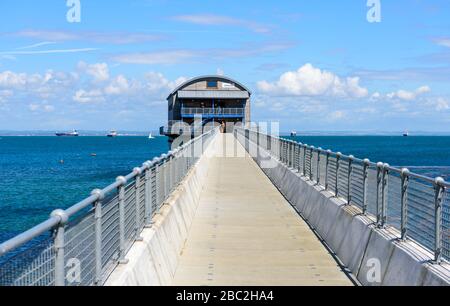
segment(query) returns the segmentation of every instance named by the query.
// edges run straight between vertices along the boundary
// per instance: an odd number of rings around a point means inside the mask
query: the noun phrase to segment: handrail
[[[72,238],[72,233],[83,233],[87,231],[83,222],[91,222],[89,226],[95,227],[96,243],[95,247],[96,259],[96,281],[79,281],[87,285],[96,284],[101,286],[105,277],[105,254],[102,247],[106,242],[102,240],[102,236],[110,235],[102,229],[102,218],[115,209],[102,212],[102,208],[119,204],[118,216],[120,225],[119,234],[121,240],[119,252],[122,260],[127,249],[126,245],[139,238],[140,231],[147,226],[151,226],[151,219],[174,189],[204,152],[212,137],[218,132],[218,127],[192,139],[176,149],[144,163],[141,167],[134,168],[132,172],[122,177],[118,177],[115,182],[101,190],[97,189],[93,191],[89,197],[64,210],[58,209],[52,212],[48,219],[23,233],[0,244],[0,258],[5,255],[25,245],[49,231],[53,231],[51,252],[55,253],[51,259],[46,258],[45,250],[35,256],[35,260],[30,262],[26,259],[20,260],[21,252],[13,258],[19,261],[19,266],[23,266],[23,271],[14,271],[18,267],[13,263],[8,267],[8,261],[0,265],[0,285],[22,284],[31,285],[41,284],[43,276],[36,273],[32,266],[37,262],[46,261],[46,267],[52,266],[54,270],[49,272],[54,276],[49,283],[56,285],[66,285],[64,273],[64,254],[73,250],[63,250],[70,245],[73,249],[74,239],[86,239],[77,234]],[[135,209],[134,229],[135,233],[133,237],[127,237],[125,220],[124,216],[125,210],[128,214]],[[80,217],[82,221],[70,226],[69,221],[76,215],[88,208],[92,209]],[[135,192],[134,203],[123,195]],[[105,202],[105,195],[117,192],[116,196]],[[3,275],[20,275],[7,280],[2,279]],[[140,197],[144,194],[144,212],[141,207]],[[33,275],[26,283],[22,278],[29,274]],[[85,248],[86,241],[82,240],[80,244]],[[94,223],[90,218],[101,221]],[[39,273],[48,274],[48,270]],[[141,219],[146,220],[143,225]]]
[[[308,180],[313,181],[328,191],[334,192],[335,196],[344,199],[346,203],[358,206],[362,209],[364,214],[371,214],[376,216],[376,225],[382,228],[389,225],[401,230],[400,240],[413,239],[424,247],[432,250],[434,254],[433,262],[439,264],[443,259],[450,260],[450,183],[439,177],[433,178],[411,172],[406,168],[397,168],[381,162],[374,163],[367,159],[358,159],[353,156],[327,150],[276,136],[263,133],[258,130],[241,128],[237,127],[235,131],[235,137],[243,137],[256,145],[287,166],[297,171]],[[426,216],[433,216],[432,220]]]
[[[219,108],[210,108],[188,107],[183,107],[181,110],[181,114],[184,115],[216,115],[242,115],[246,112],[244,108],[231,108],[227,107]]]

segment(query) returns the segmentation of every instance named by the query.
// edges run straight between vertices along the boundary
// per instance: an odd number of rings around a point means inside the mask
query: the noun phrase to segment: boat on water
[[[107,137],[113,138],[111,137],[117,137],[118,135],[117,131],[113,130],[111,131],[107,134]]]
[[[293,130],[292,132],[291,130],[291,137],[296,137],[297,136],[297,132]]]
[[[409,136],[409,132],[405,132],[403,135],[403,137],[408,137]]]
[[[150,139],[154,139],[155,137],[150,133],[148,137]]]
[[[79,136],[79,132],[78,134],[77,130],[73,130],[72,132],[64,132],[62,133],[58,132],[57,131],[56,136],[61,137],[77,137]]]

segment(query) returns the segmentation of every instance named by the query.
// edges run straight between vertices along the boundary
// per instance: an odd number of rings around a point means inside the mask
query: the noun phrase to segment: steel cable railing
[[[125,255],[134,243],[139,240],[143,229],[150,226],[153,218],[174,190],[192,168],[208,147],[213,137],[218,131],[214,129],[188,142],[177,149],[145,163],[126,176],[117,178],[116,182],[102,190],[94,190],[90,197],[67,209],[54,211],[49,219],[24,233],[12,239],[0,244],[0,286],[78,286],[103,285],[110,274],[118,264],[127,262]]]
[[[450,260],[450,183],[446,182],[441,178],[434,179],[410,172],[407,168],[399,169],[384,163],[372,163],[367,159],[363,160],[293,141],[243,128],[235,128],[235,136],[248,150],[248,141],[252,142],[267,152],[273,157],[300,174],[306,179],[314,182],[331,192],[349,204],[359,207],[364,214],[369,214],[375,217],[377,226],[381,228],[390,226],[399,230],[399,240],[411,239],[420,244],[434,253],[433,262],[440,263],[443,259]],[[264,142],[258,141],[258,138],[268,139]]]

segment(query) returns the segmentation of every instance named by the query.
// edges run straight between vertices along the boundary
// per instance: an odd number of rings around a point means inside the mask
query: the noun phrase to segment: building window
[[[218,88],[218,81],[207,81],[207,88]]]

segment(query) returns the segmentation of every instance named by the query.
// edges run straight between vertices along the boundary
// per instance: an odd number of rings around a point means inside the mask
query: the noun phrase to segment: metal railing
[[[244,108],[182,108],[181,111],[181,115],[184,116],[196,115],[209,116],[219,116],[223,115],[227,116],[232,115],[239,116],[243,116],[245,112]]]
[[[308,145],[247,129],[235,128],[235,135],[248,151],[249,142],[252,142],[278,160],[299,173],[308,180],[312,181],[341,198],[349,205],[356,205],[366,214],[372,215],[376,220],[376,225],[381,228],[391,226],[399,230],[399,241],[411,239],[433,252],[435,257],[431,259],[435,264],[450,259],[450,183],[446,182],[441,178],[434,179],[411,172],[405,168],[401,169],[393,167],[385,163],[374,163],[367,159],[363,160]]]
[[[214,129],[190,141],[177,149],[145,163],[126,176],[118,177],[114,183],[102,190],[97,189],[92,192],[90,197],[65,210],[54,210],[49,219],[24,233],[0,245],[0,286],[76,286],[103,285],[109,275],[117,265],[126,263],[126,254],[135,241],[140,241],[140,234],[145,227],[151,227],[153,218],[159,211],[169,196],[203,154],[218,129]]]

